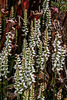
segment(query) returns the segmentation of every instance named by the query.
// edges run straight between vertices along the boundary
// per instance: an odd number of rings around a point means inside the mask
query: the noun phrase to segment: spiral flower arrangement
[[[43,21],[46,21],[45,22],[45,23],[47,29],[50,36],[51,34],[51,29],[50,31],[51,21],[51,12],[49,8],[49,0],[44,0],[43,5]],[[44,19],[45,17],[45,20]],[[43,22],[43,23],[44,23],[44,22]]]
[[[15,81],[15,85],[14,86],[16,90],[15,92],[18,94],[16,95],[21,94],[22,94],[22,98],[23,96],[23,91],[25,91],[25,90],[30,88],[33,82],[34,84],[35,81],[33,72],[35,72],[33,65],[33,61],[31,53],[30,48],[27,47],[27,43],[25,39],[24,40],[23,45],[22,58],[22,62],[20,59],[19,55],[17,55],[17,58],[15,67],[16,71],[14,76],[15,78],[14,77]]]
[[[34,75],[33,73],[34,71],[33,69],[34,67],[32,66],[32,61],[31,61],[31,53],[29,47],[27,51],[27,66],[25,66],[25,72],[26,72],[25,74],[27,75],[25,75],[25,79],[27,82],[26,82],[28,87],[32,84],[32,82],[35,82]],[[33,67],[33,68],[32,68]]]
[[[25,8],[24,12],[24,16],[23,25],[24,25],[22,29],[23,33],[24,31],[24,34],[25,38],[28,32],[27,23],[27,10]]]
[[[62,27],[64,28],[62,30],[61,26],[66,26],[65,25],[66,17],[67,13],[64,13],[63,15],[64,17],[65,18],[61,20],[60,19],[58,15],[58,13],[62,18],[60,11],[60,2],[58,8],[54,7],[54,2],[58,4],[57,0],[53,0],[53,2],[50,0],[4,0],[0,0],[0,43],[1,41],[0,49],[1,47],[0,54],[0,100],[15,100],[13,99],[20,100],[49,100],[47,99],[54,100],[59,100],[64,99],[66,95],[64,91],[67,87],[66,82],[67,75],[66,70],[67,72],[66,65],[66,61],[67,63],[66,56],[66,38],[64,42],[64,36],[62,39],[61,35],[66,31],[66,27]],[[57,26],[57,29],[59,25],[59,31],[56,31],[56,25]],[[52,15],[55,13],[57,13],[55,17]],[[54,20],[56,16],[56,20],[54,22]],[[66,1],[62,2],[65,4]],[[64,24],[60,26],[60,22],[61,24],[62,24]],[[51,23],[51,19],[52,17],[52,21]],[[63,22],[61,23],[61,21],[63,20]],[[50,37],[51,35],[52,37],[52,38]],[[64,49],[65,46],[65,51]],[[52,22],[52,26],[51,24]],[[64,48],[63,46],[64,44]]]
[[[46,27],[48,31],[49,35],[51,35],[51,29],[50,31],[51,21],[51,12],[49,8],[48,8],[46,13],[47,19],[46,23]]]
[[[7,51],[7,54],[10,55],[12,54],[10,53],[12,49],[12,44],[11,37],[12,39],[11,34],[13,33],[9,32],[7,33],[6,34],[6,38],[5,47]]]
[[[29,44],[31,51],[33,58],[35,55],[35,49],[34,51],[35,45],[35,38],[34,34],[36,34],[34,32],[33,21],[31,21],[31,31],[30,35],[31,33],[30,38],[30,43]]]
[[[40,41],[41,32],[40,31],[40,19],[36,20],[35,18],[34,22],[35,21],[34,29],[35,35],[35,43],[37,47],[39,47]]]
[[[40,40],[39,51],[38,50],[39,54],[35,56],[37,57],[36,58],[37,66],[36,66],[39,70],[39,72],[41,68],[42,70],[44,61],[43,53],[43,50],[42,43]]]
[[[22,80],[23,75],[22,71],[23,71],[21,64],[21,60],[19,56],[20,55],[16,55],[16,63],[14,67],[16,70],[14,77],[15,81],[14,88],[15,86],[15,93],[17,93],[17,96],[22,93],[23,89],[23,84],[25,84],[24,82],[22,85],[23,78]]]
[[[6,87],[7,88],[7,85],[8,85],[8,79],[7,79],[8,78],[8,73],[10,72],[8,71],[8,56],[11,55],[10,51],[11,52],[11,48],[12,48],[12,41],[11,41],[11,32],[6,33],[6,40],[2,52],[0,53],[0,83],[3,83],[3,85],[0,84],[0,92],[2,92],[1,90],[2,90],[2,86],[3,86],[3,93],[7,94],[7,92],[4,92],[7,91]],[[4,98],[4,95],[3,96],[1,95],[1,97],[3,99]]]
[[[53,66],[52,70],[58,74],[60,74],[60,71],[64,69],[63,68],[65,57],[65,51],[61,45],[61,40],[60,42],[61,37],[57,31],[53,45],[54,49],[54,52],[52,56],[52,62]]]
[[[62,98],[62,89],[60,89],[57,94],[57,100],[61,100]]]
[[[48,32],[46,28],[45,33],[45,39],[44,37],[45,40],[44,45],[43,49],[44,47],[44,49],[43,55],[45,59],[45,63],[47,61],[50,54],[49,50],[48,46],[49,48],[48,36]]]
[[[42,42],[40,42],[39,53],[39,67],[42,68],[43,62],[44,62],[42,49]]]
[[[10,50],[11,52],[12,45],[11,36],[11,32],[7,33],[5,34],[7,34],[5,43],[4,47],[5,46],[0,54],[1,58],[0,59],[0,76],[1,74],[0,79],[1,81],[1,75],[3,77],[4,75],[5,79],[7,79],[8,67],[8,56],[11,55]],[[8,45],[7,46],[7,44],[8,44]]]
[[[1,56],[0,61],[0,81],[2,81],[2,77],[6,77],[4,78],[7,79],[8,67],[8,61],[7,50],[5,50],[5,47],[2,52],[1,54],[0,52],[0,58]]]
[[[43,8],[44,12],[43,16],[45,16],[46,13],[48,8],[49,8],[49,0],[44,0],[43,4]]]

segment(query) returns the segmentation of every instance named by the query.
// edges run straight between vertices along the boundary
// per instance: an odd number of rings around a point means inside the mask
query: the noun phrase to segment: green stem
[[[17,100],[20,100],[19,94],[17,92]]]
[[[5,77],[3,75],[3,95],[5,92]],[[4,95],[1,96],[3,96],[3,100],[4,100]]]
[[[44,60],[44,67],[45,65],[44,70],[44,96],[45,94],[45,78],[46,66],[46,57]]]

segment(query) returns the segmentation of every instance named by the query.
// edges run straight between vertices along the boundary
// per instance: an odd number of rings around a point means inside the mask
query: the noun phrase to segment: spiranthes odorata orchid
[[[41,84],[39,91],[39,95],[38,95],[37,99],[45,100],[44,91],[43,93],[44,89],[44,84]]]
[[[44,0],[43,5],[43,12],[44,10],[43,14],[44,13],[43,15],[44,17],[46,13],[48,8],[49,8],[49,0]]]
[[[14,19],[14,7],[12,5],[11,10],[11,18]]]
[[[14,77],[15,81],[14,88],[15,86],[15,94],[16,92],[18,97],[19,94],[22,94],[22,92],[24,89],[23,85],[24,83],[23,73],[22,70],[23,72],[21,64],[21,60],[19,56],[20,55],[16,55],[16,63],[14,67],[16,70]],[[22,82],[23,80],[23,84]]]
[[[34,82],[34,78],[33,74],[34,70],[33,63],[33,59],[30,48],[27,47],[27,43],[25,39],[24,38],[23,49],[23,58],[21,58],[25,60],[25,64],[24,65],[26,66],[24,66],[26,77],[30,76],[29,77],[29,79],[33,82]],[[31,75],[27,75],[27,73],[29,74]],[[28,79],[27,77],[26,81]],[[32,82],[28,83],[29,84]],[[31,80],[31,78],[32,78],[32,79]]]
[[[39,49],[39,54],[35,57],[37,57],[36,62],[37,60],[37,66],[36,66],[39,70],[39,72],[41,68],[42,70],[44,61],[43,53],[42,42],[40,42]]]
[[[57,94],[57,100],[61,100],[62,98],[62,89],[59,89],[58,93]]]
[[[5,34],[7,35],[6,38],[5,47],[9,56],[10,55],[12,54],[10,53],[12,48],[12,44],[11,37],[12,39],[11,34],[13,33],[9,32]]]
[[[65,62],[65,52],[64,47],[61,47],[61,53],[60,62],[60,66],[62,69]]]
[[[43,24],[44,22],[48,31],[48,34],[51,35],[51,31],[49,27],[50,27],[51,23],[51,12],[49,8],[49,0],[44,0],[43,5]]]
[[[10,50],[11,52],[12,45],[11,36],[11,32],[7,33],[5,34],[7,34],[5,43],[4,47],[5,46],[0,54],[1,55],[0,62],[0,68],[1,76],[5,77],[5,79],[7,79],[8,67],[8,56],[11,55]]]
[[[8,56],[7,51],[4,47],[2,51],[0,54],[1,58],[0,59],[0,81],[1,79],[2,81],[1,76],[6,78],[4,79],[7,79],[7,73],[9,73],[8,68]]]
[[[34,99],[34,84],[32,84],[30,88],[30,98],[29,96],[30,100]]]
[[[22,31],[24,32],[24,36],[26,36],[28,32],[27,23],[27,10],[25,8],[24,13],[24,17],[23,26],[24,24]]]
[[[32,68],[33,70],[32,66],[33,68],[32,64],[33,64],[31,60],[31,53],[30,48],[27,48],[27,56],[26,54],[27,60],[27,66],[25,66],[25,72],[26,76],[25,74],[25,80],[28,87],[31,86],[32,82],[35,82],[33,71]]]
[[[51,21],[51,13],[50,9],[47,9],[46,16],[47,16],[46,27],[48,31],[48,34],[51,35],[51,29],[50,31]]]
[[[42,49],[42,42],[40,42],[39,53],[39,68],[42,68],[43,64],[43,60]]]
[[[2,92],[3,91],[3,93],[5,93],[6,94],[7,92],[4,91],[7,91],[6,88],[8,84],[7,78],[8,78],[8,73],[10,72],[8,71],[8,54],[7,54],[7,51],[6,48],[3,48],[2,52],[0,53],[0,92]],[[4,98],[4,95],[1,95],[1,98]],[[3,86],[3,90],[1,89],[1,86]],[[3,84],[3,85],[2,85]]]
[[[45,37],[44,48],[43,46],[44,50],[43,54],[45,61],[46,64],[46,60],[47,61],[50,54],[48,46],[49,46],[48,41],[48,32],[46,28],[45,33]]]
[[[34,84],[35,80],[33,72],[35,72],[33,65],[33,58],[31,54],[30,48],[27,47],[27,43],[26,39],[24,39],[23,44],[22,58],[22,61],[19,56],[19,55],[16,56],[17,60],[16,61],[15,67],[13,67],[17,70],[16,71],[14,76],[15,82],[14,86],[16,90],[14,91],[18,94],[17,95],[21,94],[23,98],[23,91],[27,90],[25,89],[30,89],[30,88],[33,82]]]
[[[40,29],[40,19],[36,20],[35,18],[35,22],[34,31],[36,36],[35,39],[36,46],[39,47],[40,39],[41,34]]]
[[[25,60],[23,58],[22,62],[19,56],[20,55],[16,55],[16,63],[14,67],[16,70],[15,75],[14,73],[15,84],[14,82],[15,91],[16,95],[17,93],[17,100],[21,99],[20,98],[20,94],[22,99],[23,97],[24,99],[24,92],[27,88],[25,80],[25,69],[24,71]]]
[[[26,55],[27,45],[27,41],[28,40],[24,39],[23,44],[22,55],[23,53],[23,57],[26,61]]]
[[[44,0],[43,3],[43,25],[45,22],[45,18],[47,21],[46,14],[47,10],[49,7],[49,0]]]
[[[34,30],[33,25],[33,21],[31,21],[31,29],[30,42],[29,44],[31,51],[33,58],[35,56],[35,52],[34,47],[35,47],[35,43]]]
[[[56,31],[55,39],[53,45],[54,48],[54,52],[52,56],[52,62],[53,66],[52,70],[56,72],[58,74],[60,74],[60,71],[63,70],[64,61],[65,59],[65,51],[63,47],[61,45],[61,40],[60,42],[61,37],[59,33],[57,32]]]
[[[9,71],[8,70],[8,56],[11,55],[10,50],[11,52],[12,45],[11,36],[11,32],[7,33],[5,34],[7,34],[5,43],[1,53],[0,54],[0,81],[4,83],[5,85],[4,84],[3,87],[4,88],[3,91],[4,94],[4,91],[6,91],[6,90],[5,86],[7,87],[8,83],[8,79],[7,81]],[[3,97],[4,97],[4,96],[3,95]]]

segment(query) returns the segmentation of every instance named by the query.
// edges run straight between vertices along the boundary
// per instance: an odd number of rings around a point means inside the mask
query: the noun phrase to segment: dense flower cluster
[[[27,48],[27,57],[26,55],[27,59],[27,66],[25,66],[25,72],[26,76],[25,74],[25,80],[27,81],[26,84],[27,82],[27,87],[28,87],[33,83],[31,82],[35,82],[34,76],[33,72],[35,72],[33,65],[33,61],[31,53],[30,48]]]
[[[62,98],[62,89],[60,89],[57,94],[57,100],[61,100]]]
[[[8,67],[8,58],[7,51],[4,47],[2,51],[0,54],[0,82],[2,79],[2,77],[6,77],[4,78],[7,79]]]
[[[50,31],[51,21],[51,12],[49,8],[48,8],[46,13],[47,19],[46,23],[46,27],[48,31],[49,35],[51,35],[51,29]]]
[[[37,99],[40,100],[38,99],[45,100],[44,89],[44,84],[41,84],[39,91],[39,93]]]
[[[43,5],[44,15],[43,15],[44,17],[46,13],[48,8],[49,8],[49,0],[44,0]]]
[[[35,45],[34,45],[36,48],[35,52],[36,60],[36,64],[37,62],[36,68],[40,68],[38,69],[42,68],[43,64],[43,60],[44,62],[43,57],[43,49],[42,51],[43,47],[42,49],[42,43],[40,39],[41,34],[40,29],[40,19],[36,20],[35,18],[34,20],[34,41]],[[37,50],[38,48],[38,52],[37,54]]]
[[[15,86],[14,84],[16,91],[15,92],[19,94],[22,94],[23,91],[28,88],[31,87],[33,81],[34,83],[35,81],[33,72],[35,72],[33,65],[33,61],[31,53],[30,48],[27,48],[27,43],[25,39],[24,40],[23,47],[22,58],[22,62],[20,59],[19,55],[17,55],[16,66],[15,64],[16,72],[14,76],[15,78],[14,77],[15,81]],[[20,63],[20,61],[21,61],[21,62]]]
[[[23,33],[24,31],[24,36],[26,36],[28,32],[27,23],[27,10],[25,8],[24,15],[24,22],[23,20],[24,24],[23,22],[24,27],[22,29]]]
[[[45,30],[45,35],[44,39],[45,39],[44,45],[43,49],[44,48],[43,56],[45,57],[45,61],[47,61],[50,54],[48,46],[49,46],[48,43],[48,32],[49,31]]]
[[[65,90],[66,84],[66,80],[65,76],[67,75],[61,75],[65,73],[61,71],[63,70],[63,66],[66,73],[66,56],[64,48],[61,46],[64,44],[61,44],[62,38],[59,33],[60,33],[59,27],[58,29],[59,24],[59,21],[52,21],[52,23],[54,26],[54,28],[51,28],[57,33],[52,32],[52,37],[53,39],[55,35],[55,37],[54,43],[52,42],[54,41],[50,41],[51,30],[50,31],[51,21],[51,16],[53,13],[51,15],[51,11],[50,7],[52,5],[52,1],[48,0],[5,0],[1,0],[0,4],[0,39],[1,43],[0,60],[0,100],[12,99],[23,100],[40,100],[51,99],[56,100],[54,99],[60,100],[66,95],[63,93],[62,95],[63,90]],[[62,85],[57,87],[56,86],[58,82],[62,83]],[[58,8],[57,10],[56,7],[52,11],[53,12],[58,12]],[[27,8],[26,6],[27,2],[29,4]],[[10,31],[10,32],[7,31],[11,30]],[[39,10],[38,8],[39,5]],[[58,28],[57,30],[55,29]],[[22,37],[21,35],[22,32]],[[51,49],[54,48],[53,50]],[[21,51],[22,48],[22,53]],[[51,59],[49,58],[52,57]],[[10,74],[9,72],[10,69]],[[62,0],[58,0],[60,1]],[[41,23],[40,21],[41,19]],[[30,26],[31,24],[31,28]],[[22,26],[22,30],[21,28]],[[2,38],[1,36],[2,34]],[[23,42],[23,46],[22,45]],[[11,53],[12,51],[12,55]],[[14,64],[14,68],[13,66]],[[12,75],[11,73],[12,71]],[[10,83],[11,81],[11,85]]]
[[[7,32],[9,33],[6,33],[6,38],[5,47],[7,51],[7,54],[10,55],[12,54],[10,53],[12,49],[12,41],[11,40],[12,36],[11,38],[12,33],[11,32]]]
[[[40,41],[41,32],[40,31],[40,19],[36,20],[35,18],[35,25],[34,29],[35,35],[35,42],[37,47],[39,47]]]
[[[16,63],[14,67],[16,70],[14,77],[15,81],[15,82],[14,86],[16,90],[14,91],[18,94],[21,94],[23,90],[23,84],[26,84],[24,83],[22,84],[22,81],[23,81],[22,78],[22,76],[23,72],[21,75],[22,70],[21,61],[19,55],[16,55]],[[22,80],[21,82],[20,80],[21,80]],[[22,86],[22,89],[21,87]]]
[[[45,24],[49,34],[51,34],[50,25],[51,25],[51,12],[49,8],[49,0],[44,0],[44,2],[43,2],[43,20],[45,18]],[[44,21],[44,20],[43,21]]]
[[[38,50],[39,54],[37,56],[36,54],[36,58],[37,66],[35,66],[39,69],[43,68],[44,59],[43,54],[42,42],[40,40],[39,51]]]
[[[35,55],[35,50],[34,49],[35,45],[35,41],[34,30],[33,25],[33,21],[31,21],[31,29],[30,42],[29,44],[31,51],[33,58]]]
[[[11,55],[10,50],[11,52],[12,45],[11,36],[11,32],[8,32],[6,38],[5,46],[0,54],[0,82],[2,79],[1,80],[1,76],[6,78],[4,79],[7,79],[8,67],[8,55]]]
[[[61,40],[60,42],[61,37],[58,32],[57,32],[55,36],[55,39],[53,44],[54,50],[54,52],[52,56],[52,62],[53,66],[52,70],[57,72],[57,74],[61,74],[59,73],[61,69],[62,71],[63,69],[63,68],[65,57],[65,51],[61,45]]]
[[[41,34],[40,29],[40,19],[36,20],[35,18],[34,21],[34,29],[33,26],[33,21],[31,24],[31,29],[32,27],[31,31],[30,42],[30,46],[32,53],[33,56],[36,56],[36,61],[37,65],[36,66],[37,68],[41,68],[42,70],[44,61],[46,61],[47,61],[50,53],[49,54],[48,43],[48,33],[46,29],[45,34],[44,41],[45,39],[44,46],[45,47],[42,47],[42,43],[40,39]],[[39,49],[38,52],[39,53],[35,53],[38,51],[33,48],[35,47]],[[45,57],[45,60],[44,59]]]

